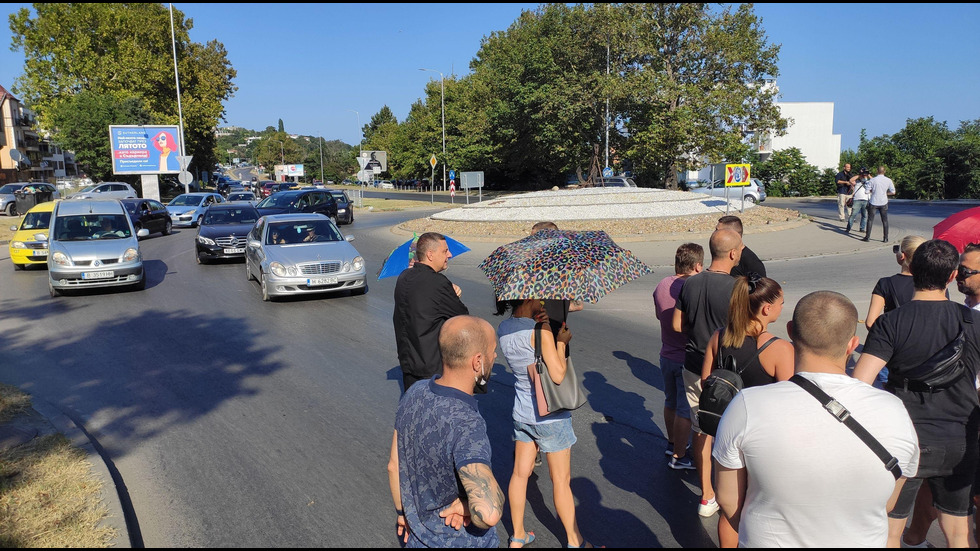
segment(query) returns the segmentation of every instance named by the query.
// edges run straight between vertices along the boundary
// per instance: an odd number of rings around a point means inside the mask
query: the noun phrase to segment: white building
[[[833,133],[834,102],[778,102],[782,118],[789,120],[786,135],[772,137],[769,141],[767,150],[762,148],[763,160],[773,152],[794,147],[799,149],[809,163],[821,170],[829,168],[837,170],[840,161],[841,145],[841,135]],[[760,147],[767,147],[764,142]]]
[[[841,150],[841,134],[833,134],[834,102],[781,102],[777,100],[776,105],[780,110],[780,116],[788,121],[785,136],[775,136],[770,133],[759,137],[753,132],[746,132],[745,139],[756,146],[764,162],[773,152],[793,148],[798,148],[809,164],[816,166],[821,171],[828,168],[838,170]],[[687,172],[687,181],[712,181],[721,177],[725,167],[706,162],[703,169]],[[778,89],[775,80],[769,80],[764,86]]]

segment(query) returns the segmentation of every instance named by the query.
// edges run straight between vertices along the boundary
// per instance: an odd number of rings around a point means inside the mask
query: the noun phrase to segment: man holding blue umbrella
[[[417,381],[428,379],[441,372],[442,360],[438,342],[439,332],[444,322],[453,316],[469,314],[467,307],[460,301],[461,290],[441,273],[448,268],[448,261],[452,256],[445,236],[431,231],[420,235],[415,245],[415,264],[400,273],[395,286],[393,322],[399,361],[403,374],[403,392]]]

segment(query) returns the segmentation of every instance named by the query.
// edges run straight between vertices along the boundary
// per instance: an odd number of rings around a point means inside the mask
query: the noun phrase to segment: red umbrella
[[[968,243],[980,243],[980,207],[975,207],[955,213],[934,226],[933,238],[945,240],[953,244],[961,254]]]

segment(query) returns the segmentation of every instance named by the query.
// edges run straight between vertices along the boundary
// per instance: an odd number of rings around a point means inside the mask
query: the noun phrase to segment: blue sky
[[[277,125],[280,117],[289,133],[320,135],[354,144],[359,140],[358,116],[362,125],[385,104],[402,121],[414,101],[423,95],[425,82],[440,75],[417,70],[421,67],[464,76],[485,35],[507,28],[524,9],[535,9],[536,4],[174,4],[195,22],[190,37],[199,44],[215,39],[223,43],[236,70],[238,91],[226,104],[227,124],[258,130]],[[980,34],[975,30],[980,17],[980,4],[756,4],[770,43],[781,44],[778,81],[783,101],[835,102],[834,132],[842,135],[842,148],[856,148],[862,127],[871,137],[900,131],[908,118],[931,116],[955,129],[961,120],[980,119]],[[0,85],[10,89],[23,67],[23,53],[9,51],[10,33],[6,19],[0,29]],[[8,14],[29,4],[5,3],[0,13]]]

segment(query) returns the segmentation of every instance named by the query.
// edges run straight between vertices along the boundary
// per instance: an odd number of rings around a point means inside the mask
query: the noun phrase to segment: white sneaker
[[[703,517],[710,517],[719,511],[719,506],[715,498],[710,499],[712,500],[701,500],[698,509],[698,514]]]

